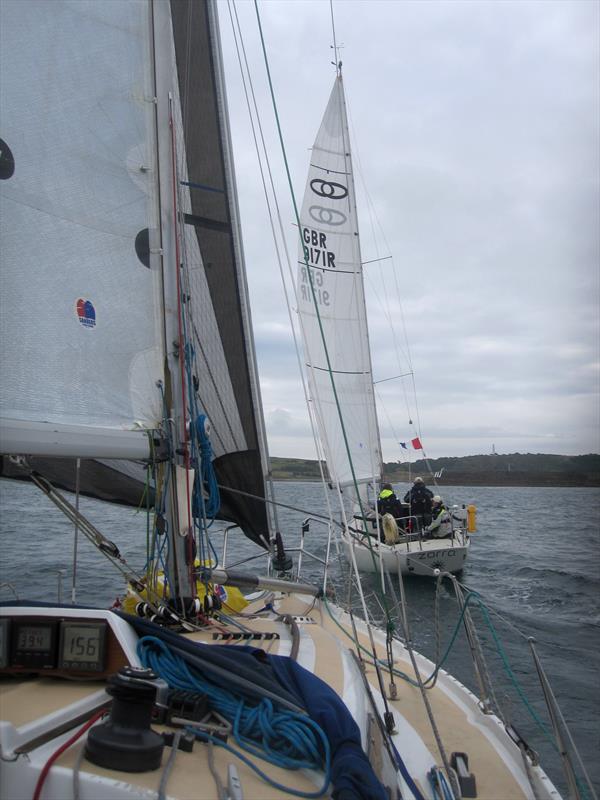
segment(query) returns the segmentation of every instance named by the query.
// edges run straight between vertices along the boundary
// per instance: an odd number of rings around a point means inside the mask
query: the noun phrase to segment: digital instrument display
[[[105,647],[107,628],[105,622],[91,622],[61,621],[60,633],[59,660],[58,666],[61,669],[71,669],[81,671],[100,672],[105,669]]]
[[[52,633],[51,629],[46,626],[19,626],[16,648],[22,651],[49,651],[51,647]]]
[[[10,620],[7,617],[0,619],[0,669],[5,669],[8,665],[9,643]]]
[[[17,667],[49,669],[55,667],[57,638],[57,621],[20,620],[14,619],[12,627],[12,642],[11,665]]]

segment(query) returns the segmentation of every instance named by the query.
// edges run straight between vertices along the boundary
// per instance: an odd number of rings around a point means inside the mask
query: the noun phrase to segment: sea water
[[[565,791],[558,755],[552,743],[533,718],[534,713],[549,732],[551,728],[526,637],[532,637],[559,704],[596,789],[600,789],[600,488],[442,487],[446,504],[474,503],[477,507],[478,532],[474,534],[468,560],[460,580],[486,603],[494,633],[476,606],[472,610],[494,680],[496,698],[504,713],[531,747],[539,753],[543,767],[561,790]],[[25,599],[70,602],[72,592],[74,528],[35,486],[4,480],[0,484],[0,543],[1,549],[0,600]],[[118,545],[124,558],[136,571],[144,568],[148,532],[145,512],[81,497],[80,509],[99,530]],[[80,533],[77,546],[76,601],[83,604],[109,606],[123,590],[123,579]],[[296,546],[303,520],[326,512],[325,492],[318,483],[282,482],[276,484],[279,527],[290,546]],[[434,580],[411,577],[404,581],[413,641],[418,650],[433,659],[437,648],[434,621],[436,593]],[[477,688],[468,647],[461,632],[444,667],[475,692]],[[450,585],[445,583],[438,597],[442,653],[447,648],[459,615]],[[256,548],[237,531],[229,535],[227,565],[253,554]],[[384,620],[377,576],[365,575],[362,582],[370,609],[376,620]],[[319,556],[324,556],[327,526],[313,517],[306,540],[307,549]],[[347,594],[342,576],[342,557],[332,547],[330,582],[342,602]],[[305,557],[301,578],[319,580],[323,567]],[[215,529],[212,538],[220,554],[223,533]],[[256,569],[257,562],[250,562],[247,569]]]

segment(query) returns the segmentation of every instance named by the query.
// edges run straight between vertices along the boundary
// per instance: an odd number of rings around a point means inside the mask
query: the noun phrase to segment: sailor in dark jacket
[[[411,516],[417,517],[418,529],[431,522],[431,515],[433,492],[426,487],[421,477],[416,477],[412,487],[406,494],[403,501],[410,504],[410,510]]]
[[[382,516],[387,513],[391,514],[395,518],[400,518],[404,516],[404,513],[400,502],[394,492],[392,485],[388,483],[383,484],[377,503],[377,507],[378,513]]]

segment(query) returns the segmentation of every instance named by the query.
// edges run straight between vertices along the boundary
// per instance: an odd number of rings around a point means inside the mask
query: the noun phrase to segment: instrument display
[[[58,621],[36,621],[13,619],[11,642],[12,644],[10,660],[11,666],[39,669],[53,669],[56,665],[56,657]]]
[[[105,649],[107,630],[106,622],[88,622],[66,621],[62,620],[60,627],[60,638],[58,668],[94,672],[102,672],[105,668]]]

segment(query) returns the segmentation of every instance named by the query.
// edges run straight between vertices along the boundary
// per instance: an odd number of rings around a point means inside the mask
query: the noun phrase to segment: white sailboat
[[[246,292],[215,2],[193,1],[61,2],[2,0],[2,134],[0,173],[3,261],[1,438],[4,475],[31,479],[126,578],[137,601],[136,615],[72,604],[4,602],[0,606],[0,797],[10,799],[272,798],[292,796],[360,798],[559,798],[558,792],[521,736],[496,714],[472,621],[468,630],[481,691],[479,698],[413,649],[402,598],[402,639],[373,625],[363,597],[362,618],[332,602],[320,584],[304,584],[270,525],[265,503],[266,454]],[[148,570],[138,574],[111,543],[57,489],[62,487],[147,506],[153,535]],[[232,522],[269,554],[269,562],[287,579],[215,567],[207,529],[216,515]],[[241,586],[252,592],[236,611],[227,587]],[[571,767],[557,722],[556,730],[567,769]],[[467,601],[461,615],[470,621]]]
[[[364,292],[363,271],[349,133],[341,67],[337,67],[336,79],[312,149],[307,181],[299,222],[301,233],[298,255],[297,302],[312,405],[331,481],[339,491],[349,493],[354,500],[354,513],[344,530],[344,545],[362,571],[386,571],[434,577],[442,570],[454,573],[462,570],[470,547],[470,532],[467,527],[467,515],[460,509],[448,515],[448,534],[442,538],[428,537],[421,520],[408,505],[390,534],[385,536],[382,519],[374,510],[382,481],[383,463],[376,407]]]

